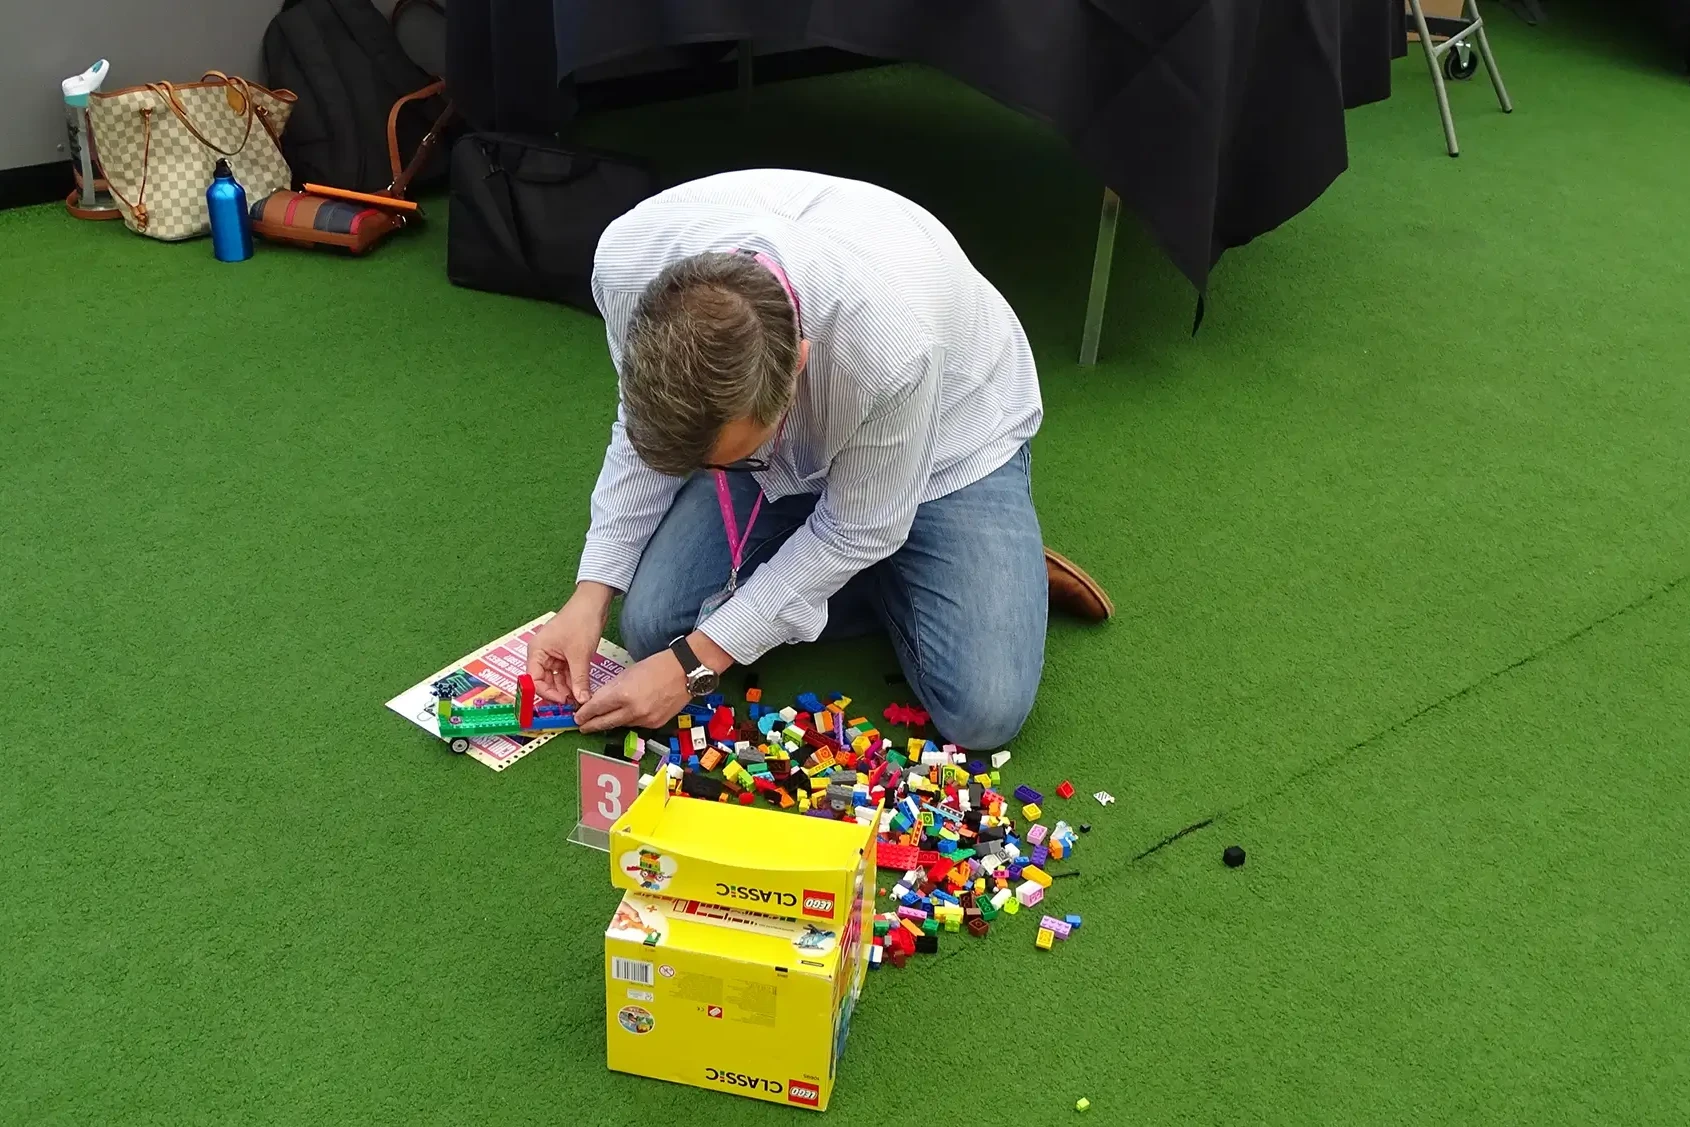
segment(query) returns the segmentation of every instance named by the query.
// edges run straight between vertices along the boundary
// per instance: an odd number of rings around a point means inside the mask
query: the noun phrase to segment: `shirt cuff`
[[[640,550],[631,546],[606,540],[589,538],[584,546],[577,573],[577,583],[587,581],[602,583],[620,592],[627,592],[637,568],[641,554]]]
[[[731,656],[738,665],[751,665],[767,652],[788,641],[780,625],[770,620],[754,601],[739,594],[728,600],[697,628]]]

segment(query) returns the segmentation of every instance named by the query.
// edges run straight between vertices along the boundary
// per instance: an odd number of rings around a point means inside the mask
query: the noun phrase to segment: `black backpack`
[[[610,223],[656,190],[656,180],[648,169],[635,160],[606,153],[566,149],[554,138],[502,133],[467,133],[455,144],[452,157],[447,263],[449,281],[461,286],[558,302],[596,313],[590,284],[597,242]]]
[[[392,178],[388,152],[388,116],[397,100],[435,81],[406,54],[393,27],[412,0],[399,0],[391,22],[368,0],[285,0],[281,11],[273,18],[262,39],[267,86],[291,90],[299,97],[280,142],[297,183],[313,183],[371,193],[385,188]],[[400,153],[411,154],[445,109],[445,99],[439,95],[407,103],[401,110],[397,127]],[[411,183],[415,188],[443,176],[445,159],[437,159]],[[442,14],[438,0],[419,0]]]

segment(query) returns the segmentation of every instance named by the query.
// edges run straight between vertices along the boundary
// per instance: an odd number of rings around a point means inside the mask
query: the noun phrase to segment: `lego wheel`
[[[449,740],[449,748],[452,753],[461,755],[466,753],[470,748],[470,741],[464,737],[457,737]]]
[[[1449,52],[1444,58],[1443,67],[1445,75],[1449,80],[1464,81],[1471,79],[1476,73],[1479,61],[1477,52],[1469,49],[1462,44]]]

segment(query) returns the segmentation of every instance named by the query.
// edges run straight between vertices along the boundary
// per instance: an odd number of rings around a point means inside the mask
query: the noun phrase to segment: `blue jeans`
[[[824,638],[851,637],[883,629],[890,637],[907,681],[945,740],[973,749],[1000,748],[1019,732],[1031,710],[1042,673],[1048,601],[1042,537],[1030,494],[1030,450],[1024,446],[1010,461],[980,481],[918,507],[907,541],[896,553],[858,574],[830,599]],[[694,628],[702,603],[726,585],[731,564],[712,475],[700,472],[685,483],[646,548],[624,600],[619,623],[623,643],[636,658],[648,656]],[[742,582],[806,521],[819,498],[806,494],[765,503],[747,546]],[[759,488],[750,474],[728,475],[740,522],[744,522]]]

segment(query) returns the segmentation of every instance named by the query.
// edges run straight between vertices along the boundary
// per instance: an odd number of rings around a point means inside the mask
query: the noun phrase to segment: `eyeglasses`
[[[706,463],[702,468],[707,470],[727,472],[761,472],[770,469],[770,462],[765,458],[749,456],[724,464]],[[779,446],[788,416],[783,415],[775,431],[770,447],[771,453]]]
[[[769,469],[769,464],[765,459],[754,457],[748,457],[724,464],[718,464],[706,463],[702,468],[710,470],[728,472],[760,472]]]

